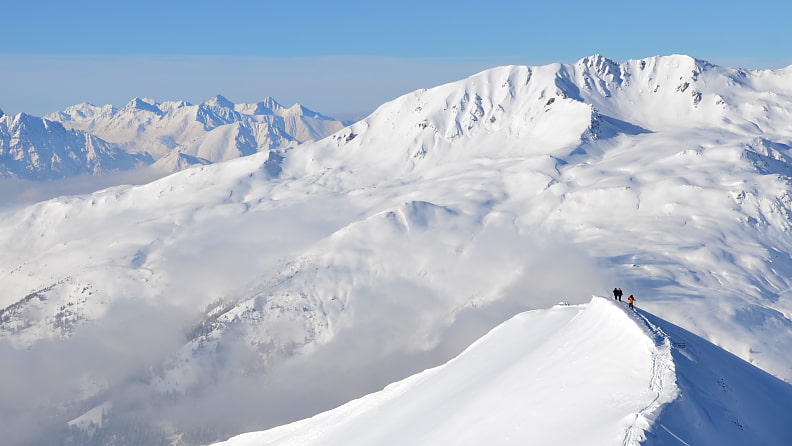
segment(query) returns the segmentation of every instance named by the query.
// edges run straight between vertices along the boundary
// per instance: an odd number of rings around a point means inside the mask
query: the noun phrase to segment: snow
[[[201,104],[193,105],[183,101],[158,102],[149,98],[134,98],[120,110],[109,105],[97,106],[85,102],[41,118],[21,114],[15,118],[0,116],[0,153],[12,152],[16,163],[23,156],[34,158],[18,167],[7,159],[0,166],[0,175],[17,178],[54,179],[90,173],[95,175],[127,170],[156,162],[152,170],[160,172],[160,176],[197,165],[219,162],[259,152],[279,149],[318,139],[343,127],[345,123],[309,110],[299,104],[287,109],[270,98],[258,104],[236,104],[219,95]],[[49,162],[47,152],[55,152],[56,161]],[[57,168],[69,162],[68,169]]]
[[[219,162],[239,156],[235,138],[228,135],[234,130],[225,127],[252,129],[253,136],[242,142],[242,151],[252,144],[253,151],[264,151],[321,138],[343,127],[342,122],[308,110],[296,104],[290,108],[285,108],[270,97],[256,104],[235,104],[220,94],[200,104],[193,105],[183,101],[173,101],[158,103],[152,99],[135,98],[119,111],[109,106],[98,107],[88,104],[80,104],[50,115],[45,118],[59,121],[70,128],[84,130],[111,142],[123,145],[130,152],[148,152],[156,159],[173,152],[205,158],[212,162]]]
[[[60,123],[20,113],[15,116],[0,115],[0,155],[3,159],[0,169],[0,177],[11,177],[35,180],[43,180],[68,176],[114,172],[130,169],[144,165],[149,161],[146,156],[128,154],[116,146],[88,133],[77,130],[68,130]]]
[[[225,446],[409,444],[413,445],[456,444],[460,445],[563,444],[611,445],[620,443],[642,410],[658,399],[668,400],[674,397],[673,363],[666,363],[671,375],[660,369],[662,385],[659,390],[650,388],[654,357],[666,346],[658,346],[610,302],[600,298],[587,305],[557,306],[547,310],[522,313],[493,330],[453,360],[389,386],[383,390],[306,420],[260,433],[243,435],[220,444]]]
[[[789,422],[789,415],[792,411],[792,387],[690,332],[648,313],[644,314],[649,323],[659,327],[674,347],[671,351],[676,371],[676,380],[680,395],[677,399],[664,406],[647,436],[646,444],[732,445],[736,446],[750,444],[785,445],[792,436],[792,426]]]
[[[549,307],[563,299],[573,305],[548,310],[554,320],[581,313],[568,323],[573,334],[599,304],[582,297],[619,287],[638,298],[638,306],[727,350],[770,374],[721,374],[700,362],[674,358],[681,397],[671,404],[661,431],[652,424],[658,405],[669,398],[662,341],[635,333],[637,352],[621,351],[623,342],[590,348],[624,359],[642,387],[625,387],[631,398],[603,409],[614,419],[585,426],[601,437],[636,440],[644,429],[666,442],[659,431],[696,445],[696,433],[680,424],[683,417],[705,426],[708,413],[733,414],[742,426],[760,426],[742,407],[713,396],[718,378],[743,394],[736,382],[755,381],[783,396],[775,405],[790,404],[777,378],[791,380],[792,320],[792,190],[789,70],[764,72],[717,67],[686,56],[656,57],[617,64],[599,55],[568,65],[496,67],[461,81],[410,93],[385,104],[367,118],[322,139],[179,172],[141,186],[121,186],[83,196],[63,197],[0,213],[0,352],[17,365],[1,383],[23,380],[71,411],[60,415],[65,424],[104,401],[113,401],[110,420],[131,415],[125,408],[144,406],[151,425],[170,424],[182,431],[201,430],[211,419],[220,435],[267,428],[310,417],[430,367],[445,363],[485,332],[522,311]],[[227,123],[232,116],[277,108],[274,100],[215,112],[217,105],[139,102],[192,123],[199,110],[206,119],[193,126],[179,127],[181,136],[196,135],[188,144],[157,134],[149,143],[191,149],[168,161],[174,166],[207,161],[242,146],[228,141],[254,133],[265,122]],[[514,351],[530,357],[532,350],[558,374],[563,361],[609,367],[579,351],[563,359],[547,351],[547,344],[567,352],[556,340],[537,333],[537,341]],[[139,124],[153,138],[157,113],[142,111],[128,120],[103,120],[104,132],[135,137]],[[3,386],[10,396],[0,404],[1,422],[31,413],[30,397]],[[614,323],[597,331],[640,331],[616,313],[594,312]],[[620,394],[624,377],[590,375],[586,380],[604,380],[600,390]],[[46,379],[21,373],[29,363],[49,372]],[[500,404],[482,394],[465,396],[490,408]],[[731,421],[702,428],[709,435],[719,435]],[[540,397],[565,388],[525,388]],[[120,112],[85,108],[84,117]],[[143,355],[139,339],[158,339]],[[70,125],[89,125],[75,110]],[[484,383],[494,395],[506,392],[495,383]],[[537,382],[555,382],[537,370]],[[552,397],[574,399],[574,392]],[[221,124],[206,133],[205,124]]]
[[[112,407],[112,403],[104,403],[88,411],[84,414],[68,423],[71,426],[76,426],[86,430],[91,430],[102,426],[105,414],[110,411]]]
[[[681,331],[662,322],[662,329],[618,303],[595,296],[589,304],[567,305],[522,313],[497,327],[448,363],[415,375],[338,408],[301,421],[265,431],[240,435],[215,446],[318,445],[481,445],[551,444],[642,445],[648,429],[651,445],[674,438],[681,444],[741,445],[756,442],[780,445],[792,432],[783,418],[792,406],[790,386],[776,380],[756,379],[761,372],[699,338],[685,336],[685,346],[672,350],[672,338],[678,342]],[[709,397],[705,411],[691,409],[692,401],[701,401],[700,386],[721,387]],[[736,383],[737,388],[726,388],[727,381]],[[781,394],[754,394],[771,390]],[[735,403],[746,397],[747,406]]]

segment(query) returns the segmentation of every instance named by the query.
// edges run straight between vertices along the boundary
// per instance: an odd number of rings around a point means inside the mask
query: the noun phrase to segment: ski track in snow
[[[693,446],[686,442],[670,430],[663,424],[662,423],[658,423],[661,428],[670,435],[677,440],[682,444],[686,446]]]

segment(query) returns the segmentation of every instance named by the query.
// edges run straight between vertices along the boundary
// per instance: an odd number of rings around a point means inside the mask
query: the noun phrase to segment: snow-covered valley
[[[58,198],[0,214],[0,356],[7,367],[0,385],[0,428],[15,432],[10,444],[32,444],[43,436],[96,443],[114,433],[121,444],[145,433],[148,444],[206,444],[242,432],[269,428],[315,415],[454,358],[476,339],[508,320],[497,332],[517,330],[487,358],[519,361],[519,365],[553,364],[547,373],[563,373],[565,360],[541,353],[543,336],[515,321],[535,319],[556,329],[576,311],[619,320],[610,335],[639,332],[618,311],[588,311],[590,297],[618,286],[637,298],[638,307],[699,336],[695,349],[709,351],[704,338],[776,377],[753,372],[728,376],[729,386],[744,388],[732,380],[757,379],[777,392],[780,408],[792,407],[786,382],[792,381],[792,168],[792,70],[754,71],[719,67],[685,56],[656,57],[619,64],[594,55],[573,65],[499,67],[457,82],[411,93],[385,104],[368,117],[323,139],[185,170],[141,186],[119,186],[87,195]],[[657,413],[672,434],[701,445],[679,418],[708,404],[701,386],[727,375],[684,356],[675,359],[677,374],[686,366],[680,400]],[[623,389],[631,405],[611,405],[613,419],[590,430],[611,439],[647,401],[631,398],[647,387],[646,336],[633,355],[619,351],[634,368],[635,386]],[[506,392],[485,381],[469,397],[490,408],[488,399]],[[669,444],[651,417],[640,428],[649,428],[648,444]],[[471,423],[476,414],[442,412],[450,422]],[[621,375],[596,390],[618,396]],[[522,313],[551,307],[561,301],[571,304],[545,313]],[[577,424],[565,444],[588,430]],[[535,382],[509,382],[529,387],[552,375],[538,374]],[[464,355],[438,370],[458,369]],[[719,412],[747,417],[738,407]],[[599,407],[587,398],[581,412]],[[567,334],[580,337],[584,323]],[[425,417],[410,408],[404,417]],[[736,361],[717,354],[718,364]]]

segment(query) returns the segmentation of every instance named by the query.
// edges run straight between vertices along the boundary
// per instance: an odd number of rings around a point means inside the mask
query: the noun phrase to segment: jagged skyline
[[[277,157],[261,153],[183,171],[140,186],[118,186],[86,195],[61,197],[0,213],[1,350],[3,372],[0,420],[21,435],[46,435],[34,414],[37,404],[68,410],[54,415],[52,429],[86,425],[109,408],[103,433],[208,434],[187,444],[204,444],[234,433],[280,425],[329,409],[447,360],[492,327],[522,310],[586,302],[618,285],[644,310],[709,340],[781,379],[789,381],[792,226],[792,155],[790,70],[752,71],[712,65],[689,56],[654,57],[620,64],[599,55],[570,64],[499,67],[453,83],[413,92],[381,106],[375,113],[322,139],[278,152]],[[733,430],[757,426],[739,416],[720,418]],[[707,382],[719,392],[733,387],[731,377],[717,376]],[[149,110],[154,105],[141,100],[132,105]]]
[[[597,53],[618,61],[673,54],[687,54],[720,65],[759,69],[784,67],[792,63],[784,33],[791,6],[781,1],[761,0],[738,10],[708,1],[692,3],[673,0],[649,12],[620,1],[572,4],[562,11],[551,5],[497,1],[488,3],[486,9],[473,2],[401,2],[397,4],[373,4],[355,1],[329,5],[317,3],[304,7],[268,2],[237,1],[234,8],[222,8],[210,2],[164,4],[147,1],[114,6],[111,11],[94,0],[71,4],[48,4],[46,9],[27,2],[15,2],[4,10],[6,36],[25,36],[4,47],[0,63],[0,108],[8,113],[48,114],[82,101],[120,106],[135,96],[196,102],[220,93],[237,102],[252,102],[269,95],[288,103],[297,101],[341,119],[359,119],[371,113],[378,105],[413,90],[451,82],[499,65],[540,65],[553,62],[569,63]]]

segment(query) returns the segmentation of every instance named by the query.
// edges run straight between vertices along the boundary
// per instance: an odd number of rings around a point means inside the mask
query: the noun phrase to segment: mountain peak
[[[12,122],[17,126],[31,126],[29,125],[41,126],[44,124],[44,120],[42,118],[34,116],[24,112],[19,112],[12,118]]]
[[[276,111],[284,108],[277,101],[269,96],[260,101],[256,103],[252,113],[255,115],[274,115]]]
[[[90,108],[98,108],[95,104],[88,102],[82,102],[68,107],[64,110],[70,111],[71,110],[78,110]]]
[[[610,59],[599,54],[596,54],[591,56],[583,58],[578,62],[578,66],[595,72],[602,76],[612,75],[616,79],[621,71],[618,63]]]
[[[218,94],[212,98],[203,103],[206,105],[216,107],[220,107],[225,108],[234,109],[235,105],[234,103],[223,96]]]
[[[253,115],[268,115],[277,114],[275,113],[283,108],[283,106],[274,99],[268,96],[261,101],[257,103],[253,111]]]
[[[291,117],[300,116],[323,120],[335,120],[332,118],[324,115],[320,113],[314,111],[298,103],[296,103],[288,108],[281,107],[279,111],[276,109],[281,116],[293,116]]]
[[[128,110],[133,109],[147,111],[160,115],[163,113],[159,108],[154,100],[148,98],[144,98],[134,97],[124,108]]]
[[[590,56],[585,57],[581,59],[578,63],[595,66],[593,65],[613,64],[617,64],[616,62],[600,54],[597,53]]]

